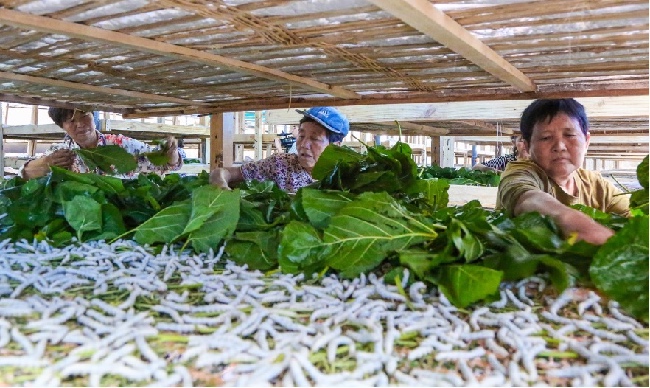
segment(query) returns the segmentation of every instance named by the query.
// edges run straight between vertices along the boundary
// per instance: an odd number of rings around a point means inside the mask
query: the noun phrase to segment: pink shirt
[[[114,176],[124,178],[130,178],[141,172],[151,172],[164,173],[170,170],[178,170],[182,165],[182,158],[179,157],[179,161],[178,165],[172,167],[171,169],[166,166],[157,166],[151,163],[146,157],[140,154],[155,151],[156,148],[150,146],[143,142],[120,134],[103,134],[98,131],[98,139],[97,146],[114,145],[118,145],[137,158],[138,167],[130,173]],[[48,150],[44,153],[44,157],[60,149],[80,149],[79,145],[66,135],[62,143],[58,143],[52,144]],[[79,156],[76,156],[70,171],[81,173],[92,172],[103,175],[106,173],[98,169],[96,170],[90,170]]]

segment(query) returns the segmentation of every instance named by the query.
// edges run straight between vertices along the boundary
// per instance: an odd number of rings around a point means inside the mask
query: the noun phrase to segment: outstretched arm
[[[55,166],[67,169],[70,169],[75,159],[75,154],[73,151],[66,149],[59,149],[45,156],[29,161],[23,166],[22,173],[23,178],[28,179],[36,178],[47,175],[50,170],[50,166]]]
[[[225,189],[230,189],[230,184],[238,183],[244,180],[241,169],[241,167],[223,167],[221,168],[217,168],[211,171],[209,181],[212,184]]]
[[[523,193],[516,202],[513,212],[515,216],[524,213],[535,211],[548,216],[552,218],[566,236],[576,233],[579,239],[593,244],[600,245],[606,242],[614,233],[614,231],[600,224],[587,215],[575,209],[573,209],[563,204],[549,194],[539,190],[531,190]]]

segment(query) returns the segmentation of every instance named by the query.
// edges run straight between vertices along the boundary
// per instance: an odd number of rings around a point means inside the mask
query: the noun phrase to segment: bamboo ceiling
[[[346,105],[508,99],[528,99],[546,96],[607,96],[648,94],[648,1],[592,0],[472,0],[444,1],[410,0],[106,0],[90,1],[77,0],[15,1],[0,1],[0,100],[33,104],[87,107],[137,116],[155,116],[327,105]]]

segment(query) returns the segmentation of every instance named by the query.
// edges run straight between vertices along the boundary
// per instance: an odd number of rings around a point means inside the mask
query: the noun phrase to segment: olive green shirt
[[[620,195],[621,191],[595,171],[591,171],[580,168],[574,172],[576,186],[578,195],[574,196],[567,193],[546,174],[543,169],[531,160],[521,160],[508,163],[504,172],[502,173],[498,189],[496,207],[505,209],[508,214],[512,216],[518,200],[523,193],[532,190],[540,190],[551,195],[563,204],[568,206],[576,204],[581,204],[592,207],[607,213],[614,213],[625,216],[629,216],[629,195]]]

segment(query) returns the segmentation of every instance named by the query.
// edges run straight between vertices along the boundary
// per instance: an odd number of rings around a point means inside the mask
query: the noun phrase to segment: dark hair
[[[313,122],[324,128],[326,130],[329,143],[334,143],[342,141],[345,136],[345,135],[337,133],[334,132],[326,128],[321,124],[312,118],[307,116],[303,116],[299,123],[299,125],[300,125],[307,122]]]
[[[538,123],[550,121],[559,113],[563,113],[579,122],[582,132],[586,135],[589,129],[589,125],[584,106],[572,98],[567,98],[563,99],[538,99],[533,102],[523,111],[520,123],[520,131],[525,141],[530,142],[534,126]]]
[[[49,117],[53,120],[55,124],[62,128],[63,128],[63,122],[71,118],[74,113],[74,109],[50,107],[48,111]]]

